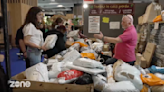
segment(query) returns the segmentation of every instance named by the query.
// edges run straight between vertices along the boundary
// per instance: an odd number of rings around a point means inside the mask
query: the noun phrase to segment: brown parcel
[[[146,11],[143,17],[143,23],[149,23],[154,21],[152,20],[162,12],[159,10],[155,10],[154,7],[155,9],[155,4],[154,6],[152,2],[146,9]]]
[[[13,92],[93,92],[94,87],[93,86],[92,84],[87,85],[83,85],[69,84],[58,84],[47,82],[29,81],[31,82],[31,86],[28,88],[23,87],[21,88],[13,88]],[[16,75],[17,76],[12,77],[12,79],[19,81],[28,81],[30,80],[25,80],[26,78],[24,74],[26,73],[24,72],[21,73]]]
[[[104,44],[103,47],[103,51],[109,51],[109,44]]]
[[[136,53],[136,60],[135,65],[139,65],[143,68],[144,68],[148,67],[145,65],[147,65],[147,61],[146,60],[140,53]]]
[[[147,43],[146,48],[143,54],[143,57],[146,59],[147,63],[147,67],[151,67],[150,66],[154,52],[155,52],[156,46],[154,43]]]
[[[141,17],[138,17],[138,24],[141,25],[143,24],[143,16],[139,16]]]

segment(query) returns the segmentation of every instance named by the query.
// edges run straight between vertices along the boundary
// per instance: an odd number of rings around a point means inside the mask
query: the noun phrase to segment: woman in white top
[[[40,62],[41,62],[41,55],[42,51],[41,53],[42,46],[44,42],[43,37],[43,32],[42,34],[41,30],[39,30],[40,26],[39,24],[42,22],[43,17],[43,13],[41,8],[37,7],[31,7],[26,16],[26,19],[24,25],[23,31],[24,37],[24,41],[27,47],[27,57],[30,61],[30,66],[32,66]]]

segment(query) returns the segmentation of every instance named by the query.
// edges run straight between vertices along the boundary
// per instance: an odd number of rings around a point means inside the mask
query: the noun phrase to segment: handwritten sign
[[[90,15],[103,15],[118,14],[133,14],[134,12],[134,4],[90,4],[89,9],[90,7]]]

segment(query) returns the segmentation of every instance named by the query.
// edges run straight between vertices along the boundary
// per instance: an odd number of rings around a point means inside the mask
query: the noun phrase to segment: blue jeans
[[[36,49],[38,48],[27,47],[27,56],[30,62],[30,66],[32,66],[36,64],[41,62],[41,53],[42,55],[41,50]]]

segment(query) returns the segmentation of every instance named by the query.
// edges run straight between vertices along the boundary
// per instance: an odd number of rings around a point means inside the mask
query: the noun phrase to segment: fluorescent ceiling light
[[[63,7],[63,5],[59,5],[56,7]]]
[[[52,5],[55,4],[59,4],[57,3],[48,3]]]
[[[84,8],[88,8],[88,4],[83,4],[83,6]]]
[[[52,0],[50,1],[54,1],[56,0]]]

